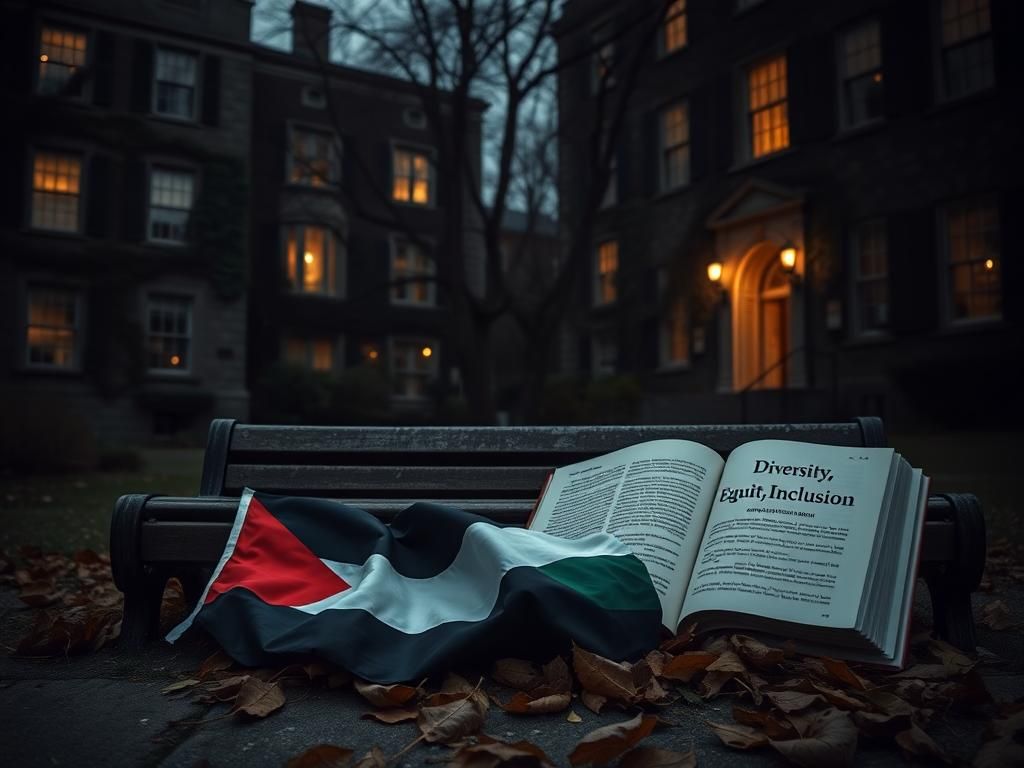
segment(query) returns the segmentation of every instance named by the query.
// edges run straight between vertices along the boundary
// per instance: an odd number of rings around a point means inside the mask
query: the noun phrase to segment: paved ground
[[[288,689],[288,704],[263,721],[244,722],[232,717],[197,725],[194,721],[224,714],[226,705],[203,706],[190,703],[190,697],[163,696],[161,688],[197,669],[200,662],[214,650],[208,639],[191,637],[172,647],[160,642],[135,655],[111,647],[94,655],[62,660],[34,660],[4,656],[0,662],[0,763],[12,766],[108,765],[123,766],[280,766],[309,747],[322,742],[340,744],[361,754],[377,744],[390,756],[418,735],[412,723],[387,726],[359,718],[370,707],[350,689],[331,690],[303,685]],[[729,722],[733,697],[725,696],[699,706],[681,702],[660,713],[677,727],[657,731],[644,744],[698,752],[698,765],[782,766],[782,760],[769,751],[741,753],[724,748],[704,724],[705,719]],[[562,765],[578,740],[590,730],[629,717],[622,712],[607,712],[597,717],[576,701],[573,706],[583,722],[572,724],[562,715],[515,717],[491,708],[485,732],[506,740],[529,739]],[[1024,632],[1018,629],[995,632],[981,627],[978,638],[991,662],[983,666],[987,686],[997,699],[1007,701],[1024,698]],[[930,734],[956,757],[969,761],[984,739],[985,719],[946,715],[929,727]],[[0,590],[0,643],[11,648],[29,620],[30,610],[22,607],[11,589]],[[998,596],[1009,606],[1012,620],[1024,624],[1024,585],[1008,585],[997,594],[980,595],[976,608]],[[398,766],[425,766],[443,762],[450,751],[443,747],[420,745],[397,762]],[[896,751],[861,745],[856,756],[858,765],[903,766],[905,762]],[[927,621],[927,604],[919,599],[918,620]]]

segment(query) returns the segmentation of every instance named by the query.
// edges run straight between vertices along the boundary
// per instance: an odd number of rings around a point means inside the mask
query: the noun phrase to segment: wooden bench
[[[156,635],[161,598],[168,578],[178,577],[191,604],[198,598],[226,542],[243,488],[250,487],[272,493],[341,498],[386,520],[416,500],[433,500],[453,504],[505,524],[524,525],[550,469],[643,441],[664,438],[682,438],[701,442],[724,455],[749,440],[773,438],[855,446],[885,446],[886,440],[881,420],[865,416],[849,422],[825,424],[682,426],[462,427],[319,427],[250,425],[222,419],[212,421],[198,497],[135,494],[122,496],[115,505],[111,526],[111,556],[114,579],[125,598],[122,644],[136,649]],[[920,574],[928,582],[937,634],[963,649],[975,648],[970,596],[980,582],[985,559],[985,527],[980,505],[972,494],[946,494],[929,498]]]

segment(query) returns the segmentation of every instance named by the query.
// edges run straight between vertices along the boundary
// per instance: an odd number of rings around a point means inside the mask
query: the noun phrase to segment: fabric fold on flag
[[[316,655],[373,682],[387,683],[420,679],[458,664],[483,663],[504,656],[546,659],[568,647],[571,641],[612,660],[635,659],[658,644],[661,619],[660,603],[645,566],[614,536],[599,533],[571,541],[524,529],[503,528],[486,519],[452,507],[420,502],[400,512],[389,526],[367,512],[331,499],[276,496],[248,490],[244,491],[225,550],[192,614],[166,636],[172,644],[194,623],[208,631],[235,661],[252,666],[278,663],[290,657]]]

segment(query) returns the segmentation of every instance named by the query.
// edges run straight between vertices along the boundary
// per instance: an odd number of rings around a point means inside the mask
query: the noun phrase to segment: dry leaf
[[[547,695],[536,698],[525,692],[519,691],[507,703],[501,704],[501,708],[507,712],[515,714],[544,714],[564,711],[571,704],[571,694],[567,692]]]
[[[1010,628],[1015,625],[1011,620],[1010,613],[1005,603],[1001,600],[995,600],[984,605],[981,610],[980,623],[991,629],[999,631]]]
[[[486,716],[488,705],[486,697],[477,690],[462,699],[437,706],[422,706],[416,721],[426,741],[431,742],[451,743],[471,734],[477,733],[482,727]]]
[[[895,740],[907,758],[919,757],[929,758],[947,765],[951,764],[950,758],[940,746],[919,727],[912,723],[909,729],[896,734]]]
[[[638,714],[635,718],[596,729],[582,738],[569,756],[571,765],[606,764],[617,758],[651,733],[657,723],[656,717]]]
[[[890,692],[877,689],[872,689],[864,692],[864,696],[878,709],[887,714],[895,716],[902,715],[911,716],[914,714],[915,708],[906,701],[898,696]]]
[[[706,667],[706,672],[718,672],[736,674],[744,674],[747,670],[743,662],[734,651],[728,650],[723,653],[713,662]]]
[[[992,721],[990,725],[990,738],[982,746],[975,758],[973,764],[974,768],[1001,768],[1024,765],[1024,711],[1018,711],[1009,717]]]
[[[447,694],[460,694],[467,695],[474,692],[478,689],[459,674],[449,672],[446,676],[441,686],[440,692]]]
[[[353,754],[352,750],[329,744],[320,744],[309,749],[297,756],[290,759],[287,764],[287,768],[343,768],[349,765]]]
[[[696,636],[697,624],[695,622],[681,630],[673,637],[661,643],[659,647],[661,651],[670,654],[676,654],[682,652],[692,644]]]
[[[816,682],[811,682],[810,684],[813,690],[821,694],[832,705],[844,710],[853,711],[859,711],[868,709],[869,707],[866,703],[852,696],[841,690]]]
[[[666,653],[659,650],[652,650],[644,657],[644,661],[655,676],[659,677],[663,676],[663,671],[667,663],[671,661],[673,657]]]
[[[225,654],[222,650],[218,650],[202,662],[196,676],[201,680],[205,680],[211,677],[214,673],[224,671],[230,668],[233,664],[233,660]]]
[[[954,646],[940,639],[929,639],[927,643],[927,649],[934,656],[940,660],[949,673],[954,675],[965,674],[976,666],[977,661],[971,659]]]
[[[728,672],[708,672],[701,681],[700,686],[700,695],[706,699],[711,699],[718,695],[725,684],[734,679],[738,679],[734,673]]]
[[[852,670],[845,662],[827,657],[822,657],[820,662],[831,677],[840,682],[856,690],[862,691],[872,687],[870,683]]]
[[[593,693],[584,689],[579,696],[586,707],[596,714],[600,714],[601,710],[607,702],[607,698],[598,694]]]
[[[237,675],[205,683],[203,687],[204,691],[217,701],[226,701],[233,700],[237,695],[243,685],[250,679],[250,675]]]
[[[652,747],[636,747],[626,754],[619,762],[619,768],[697,768],[696,755],[692,750],[684,753]]]
[[[573,666],[582,688],[610,699],[630,704],[636,700],[638,696],[631,665],[613,662],[583,649],[573,644]]]
[[[364,755],[352,768],[387,768],[387,759],[384,753],[378,746],[374,746],[371,750]]]
[[[392,709],[382,709],[370,711],[362,714],[360,718],[367,719],[372,719],[385,724],[395,724],[409,721],[417,719],[419,711],[415,708],[394,708]]]
[[[911,719],[909,714],[892,714],[869,712],[854,712],[853,719],[860,732],[874,739],[885,741],[891,740],[896,734],[906,730],[911,726]]]
[[[726,746],[743,750],[762,747],[770,743],[768,737],[761,731],[747,725],[728,723],[716,723],[708,722],[707,724]]]
[[[572,723],[576,724],[582,722],[582,719],[574,710],[570,709],[566,717],[566,721]]]
[[[514,766],[518,768],[552,768],[553,764],[549,757],[538,747],[527,741],[510,743],[489,739],[480,743],[463,745],[453,756],[450,764],[456,768],[498,768],[502,766]]]
[[[31,607],[39,608],[51,605],[63,596],[63,592],[56,590],[54,582],[50,580],[41,580],[37,581],[31,581],[23,585],[17,596],[22,602]]]
[[[739,724],[756,728],[769,738],[774,739],[789,739],[796,738],[799,734],[792,724],[786,720],[780,719],[775,713],[749,709],[738,707],[734,707],[732,712],[734,720]]]
[[[798,712],[806,709],[814,705],[826,703],[824,697],[818,694],[809,694],[793,690],[786,691],[765,691],[764,696],[776,707],[786,713]]]
[[[417,697],[418,689],[404,684],[383,685],[371,683],[357,678],[353,682],[356,691],[374,706],[384,708],[400,707]]]
[[[161,689],[161,693],[168,694],[188,689],[200,684],[200,680],[192,678],[193,679],[188,679],[180,680]]]
[[[557,656],[542,667],[544,683],[553,692],[562,692],[569,693],[572,691],[573,683],[572,675],[566,662],[561,656]]]
[[[946,680],[952,676],[944,664],[917,664],[907,669],[889,676],[896,679],[909,678],[923,680]]]
[[[833,708],[817,714],[811,726],[802,738],[782,741],[771,740],[771,746],[790,762],[805,768],[831,768],[835,766],[852,766],[857,744],[857,729],[848,715]]]
[[[242,714],[257,718],[264,718],[284,706],[286,700],[282,687],[277,683],[268,683],[251,676],[241,685],[231,711],[236,714]]]
[[[503,658],[495,662],[491,675],[492,679],[496,682],[507,687],[522,691],[529,691],[543,683],[544,678],[535,665],[527,660],[509,658]]]
[[[696,674],[704,671],[708,665],[714,662],[717,658],[715,654],[704,651],[689,651],[674,657],[664,665],[661,676],[665,678],[685,682],[689,682]]]
[[[744,662],[760,669],[766,669],[778,666],[785,658],[783,650],[771,647],[752,637],[737,634],[732,636],[730,641],[734,649]]]

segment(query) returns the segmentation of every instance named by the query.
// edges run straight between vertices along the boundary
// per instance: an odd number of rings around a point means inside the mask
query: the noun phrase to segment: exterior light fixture
[[[424,346],[421,350],[421,356],[424,358],[429,358],[432,356],[433,352],[432,348],[429,346]]]
[[[44,54],[41,54],[39,58],[41,62],[45,63],[48,62],[48,55]]]
[[[987,270],[992,270],[994,267],[994,260],[990,258],[984,262],[985,269]]]
[[[304,262],[307,264],[313,264],[315,257],[313,253],[307,250],[304,254]]]
[[[723,266],[721,262],[715,261],[708,264],[707,269],[707,274],[710,281],[719,285],[722,277]]]
[[[783,268],[787,273],[792,274],[795,268],[797,255],[796,248],[791,245],[787,244],[780,250],[779,254],[780,262]]]
[[[181,362],[180,356],[176,355],[172,355],[170,359],[171,365],[175,367],[179,366]]]

